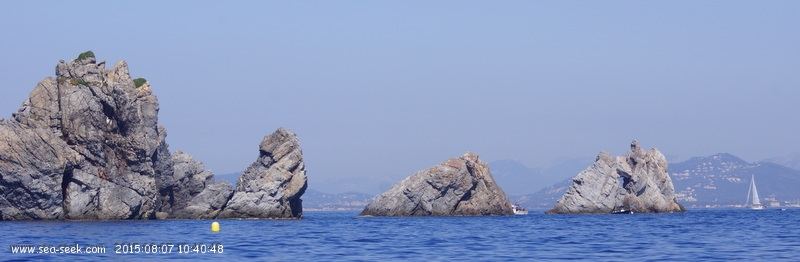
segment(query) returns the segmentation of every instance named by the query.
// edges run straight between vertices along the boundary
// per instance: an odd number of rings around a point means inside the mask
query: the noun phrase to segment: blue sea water
[[[357,217],[357,212],[306,212],[303,220],[217,220],[221,226],[220,232],[210,232],[211,220],[129,221],[64,221],[0,222],[1,243],[0,260],[117,260],[128,261],[178,260],[339,261],[437,261],[460,260],[495,261],[550,261],[573,260],[608,261],[800,261],[800,209],[771,209],[759,211],[739,209],[704,209],[678,214],[582,215],[547,215],[534,211],[529,215],[502,217]],[[56,253],[13,254],[11,245],[32,245],[38,250],[56,250]],[[70,254],[58,253],[76,245],[82,249],[104,247],[105,254]],[[134,243],[140,244],[137,253]]]

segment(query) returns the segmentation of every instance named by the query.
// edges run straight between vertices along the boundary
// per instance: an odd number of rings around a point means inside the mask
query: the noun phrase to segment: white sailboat
[[[746,202],[747,206],[751,209],[756,210],[761,210],[765,208],[765,205],[761,204],[759,198],[754,180],[754,175],[751,175],[751,181]],[[751,196],[752,194],[752,198],[751,200]]]

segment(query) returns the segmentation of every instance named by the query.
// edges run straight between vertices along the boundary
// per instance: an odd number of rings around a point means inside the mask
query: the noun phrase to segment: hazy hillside
[[[373,195],[355,192],[350,192],[338,194],[329,194],[310,189],[307,189],[305,193],[302,197],[303,203],[303,211],[322,211],[345,210],[363,210],[365,206],[371,202],[375,196]]]
[[[556,202],[566,191],[572,183],[572,176],[559,182],[544,188],[532,194],[518,195],[510,195],[508,196],[511,201],[529,209],[535,209],[544,210],[553,208]],[[576,171],[575,175],[577,175]]]
[[[571,177],[592,164],[592,158],[570,158],[555,163],[547,167],[535,168],[528,167],[518,161],[507,159],[490,162],[489,165],[490,171],[497,182],[507,195],[513,196],[530,194],[535,192]]]
[[[791,203],[796,203],[800,196],[800,171],[773,163],[763,162],[749,163],[735,156],[723,153],[707,157],[696,157],[686,161],[670,165],[669,172],[681,203],[687,206],[728,205],[745,204],[748,188],[751,179],[751,175],[755,177],[756,183],[762,201],[769,205],[771,201],[777,201],[776,204],[785,205],[787,200]]]
[[[767,162],[774,163],[794,169],[799,170],[800,170],[800,152],[797,152],[792,154],[780,157],[771,158],[763,160],[762,162]]]
[[[498,184],[506,194],[523,194],[531,192],[551,183],[546,180],[543,176],[541,169],[528,167],[518,161],[507,159],[490,162],[489,165],[490,171]]]

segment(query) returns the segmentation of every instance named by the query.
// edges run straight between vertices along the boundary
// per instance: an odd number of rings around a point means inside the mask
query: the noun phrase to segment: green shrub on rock
[[[93,58],[95,57],[94,53],[90,50],[85,52],[84,52],[79,55],[74,61],[81,61],[88,58]]]
[[[138,78],[133,80],[136,88],[138,88],[140,87],[147,82],[147,80],[143,78]]]

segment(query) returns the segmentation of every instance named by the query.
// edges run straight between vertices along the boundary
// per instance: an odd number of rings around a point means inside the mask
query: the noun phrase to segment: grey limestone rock
[[[81,58],[67,62],[61,61],[56,67],[56,78],[46,78],[37,85],[11,119],[0,121],[0,220],[91,219],[138,219],[171,218],[188,219],[217,217],[225,208],[233,194],[233,187],[226,182],[215,182],[213,174],[184,152],[170,153],[166,141],[166,129],[158,124],[159,102],[146,81],[137,88],[124,61],[117,62],[112,69],[105,69],[105,62],[97,63],[92,54],[85,57],[82,53]],[[243,201],[248,201],[257,196],[266,202],[255,202],[260,209],[231,213],[255,217],[299,217],[301,210],[300,198],[305,188],[305,173],[297,138],[290,132],[281,129],[262,144],[262,158],[258,163],[267,165],[269,178],[260,177],[263,168],[255,164],[241,181]],[[232,201],[236,207],[246,207],[248,203]]]
[[[22,176],[47,177],[48,194],[35,197],[41,202],[46,197],[55,211],[39,216],[30,212],[23,216],[7,215],[7,211],[21,206],[13,196],[0,200],[0,219],[6,220],[35,219],[130,219],[151,217],[156,193],[152,157],[165,136],[157,125],[158,101],[149,89],[136,88],[128,73],[127,65],[123,62],[117,63],[113,69],[106,70],[103,63],[97,64],[93,56],[85,59],[59,63],[56,68],[56,78],[46,78],[37,85],[6,126],[13,130],[19,140],[10,144],[11,148],[25,145],[26,152],[4,150],[0,158],[4,162],[19,159],[13,166],[1,167],[3,195],[16,191],[26,191],[34,189],[30,183],[7,183]],[[2,139],[15,139],[6,134]],[[40,156],[52,156],[42,160]]]
[[[11,121],[5,121],[0,124],[0,220],[60,219],[64,218],[62,185],[64,174],[70,172],[79,161],[79,155],[72,150],[48,129],[26,129],[21,127],[19,123]]]
[[[451,159],[433,167],[416,172],[386,191],[365,207],[359,216],[476,216],[499,215],[514,215],[510,201],[502,190],[495,182],[486,163],[481,161],[475,153],[466,153],[460,157]]]
[[[219,213],[230,198],[233,192],[233,187],[226,181],[216,181],[212,172],[205,169],[204,165],[196,161],[189,155],[181,151],[177,151],[170,156],[171,175],[159,176],[157,183],[161,197],[158,212],[166,213],[164,218],[187,219],[201,219],[214,218]]]
[[[307,181],[305,167],[302,154],[297,136],[290,131],[280,128],[272,134],[265,137],[260,145],[259,156],[255,162],[250,165],[238,179],[235,192],[225,208],[220,214],[219,218],[272,218],[293,219],[302,218],[302,202],[300,198],[307,188]]]
[[[636,213],[661,213],[684,212],[685,208],[677,202],[672,182],[667,172],[667,162],[663,154],[654,148],[647,152],[640,148],[638,142],[634,140],[626,156],[612,157],[608,152],[601,152],[593,165],[581,172],[572,179],[573,183],[567,191],[557,202],[554,208],[546,212],[552,214],[558,213],[563,214],[608,213],[624,210]]]

